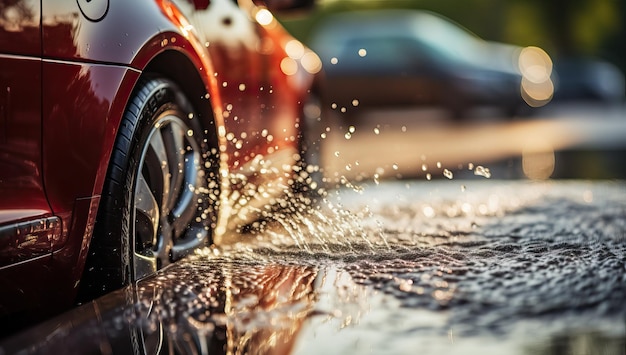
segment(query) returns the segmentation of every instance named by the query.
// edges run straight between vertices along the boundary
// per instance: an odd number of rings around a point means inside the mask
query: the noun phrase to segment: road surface
[[[351,354],[504,354],[602,353],[622,355],[626,342],[626,187],[623,182],[544,182],[487,180],[406,181],[373,183],[336,192],[314,212],[298,216],[277,215],[262,229],[231,239],[232,243],[218,248],[208,248],[133,286],[106,296],[0,343],[0,354],[27,353],[102,353],[107,354],[160,353]]]

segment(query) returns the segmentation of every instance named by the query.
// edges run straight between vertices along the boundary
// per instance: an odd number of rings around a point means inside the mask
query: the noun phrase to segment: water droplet
[[[339,106],[335,103],[332,103],[331,106],[332,109],[335,109]]]
[[[364,57],[368,54],[367,53],[366,49],[362,48],[358,50],[358,54],[360,57]]]
[[[334,57],[330,59],[330,63],[334,65],[338,63],[338,58]]]
[[[491,176],[491,174],[489,169],[482,166],[477,166],[474,171],[474,175],[486,177],[484,178],[490,178]]]
[[[351,138],[352,134],[348,132],[346,132],[344,136],[346,140],[352,139]]]
[[[350,133],[354,133],[355,131],[355,126],[349,126],[349,131]]]
[[[239,90],[241,91],[245,91],[246,87],[247,86],[243,83],[239,84]]]
[[[437,168],[441,168],[442,167],[442,163],[441,162],[437,162],[436,164]]]
[[[450,170],[446,169],[444,169],[443,174],[446,178],[451,179],[453,178],[453,174]]]
[[[424,172],[428,170],[428,168],[426,164],[422,164],[421,169],[422,167],[422,171],[424,171]]]
[[[339,151],[335,151],[334,153],[335,157],[339,157],[340,153]]]
[[[378,134],[379,136],[380,132],[379,128],[374,128],[374,132],[377,136]]]
[[[410,292],[412,288],[413,281],[411,280],[402,280],[400,283],[399,288],[401,291],[406,292]]]
[[[431,174],[429,173],[426,174],[426,179],[430,181],[432,178]]]
[[[399,166],[398,168],[398,165],[394,163],[392,166],[392,167],[394,170],[398,170]]]
[[[352,105],[355,107],[359,105],[359,100],[357,99],[353,99],[352,101]]]

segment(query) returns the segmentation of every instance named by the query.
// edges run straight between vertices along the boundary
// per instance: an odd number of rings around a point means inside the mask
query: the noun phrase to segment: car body
[[[289,1],[215,0],[211,1],[163,0],[12,0],[0,4],[0,288],[0,314],[4,330],[9,331],[73,305],[135,281],[198,247],[214,241],[232,227],[230,216],[241,213],[241,205],[266,203],[271,194],[284,193],[291,173],[288,168],[303,158],[305,117],[302,109],[312,96],[321,64],[316,55],[287,34],[270,11],[308,6],[311,1]],[[275,189],[262,188],[265,180]]]
[[[485,105],[500,107],[513,115],[525,106],[523,83],[525,76],[519,66],[519,58],[524,49],[512,45],[485,41],[448,19],[436,14],[424,11],[392,9],[347,12],[329,16],[315,29],[310,46],[320,55],[323,62],[328,85],[328,96],[334,106],[349,112],[353,108],[407,105],[433,105],[446,107],[456,117],[462,117],[472,106]],[[543,82],[549,79],[549,72],[547,77],[542,77]],[[542,100],[535,100],[536,105]]]

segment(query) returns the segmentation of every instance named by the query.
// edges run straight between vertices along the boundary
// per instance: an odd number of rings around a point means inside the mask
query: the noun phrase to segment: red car
[[[0,312],[3,328],[11,330],[154,273],[158,269],[211,242],[233,228],[233,215],[245,223],[248,211],[297,186],[295,179],[311,179],[300,169],[317,158],[312,132],[320,121],[315,91],[321,64],[317,56],[287,34],[270,12],[310,6],[307,0],[51,0],[9,0],[0,2],[0,289]]]

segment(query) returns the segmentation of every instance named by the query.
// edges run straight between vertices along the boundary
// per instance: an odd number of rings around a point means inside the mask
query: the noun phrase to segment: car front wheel
[[[188,254],[198,247],[205,245],[210,241],[216,213],[216,202],[219,195],[217,150],[205,138],[205,128],[207,120],[199,116],[177,86],[171,81],[161,78],[152,78],[139,81],[122,120],[111,156],[81,287],[81,299],[90,299],[155,273],[159,269]]]

